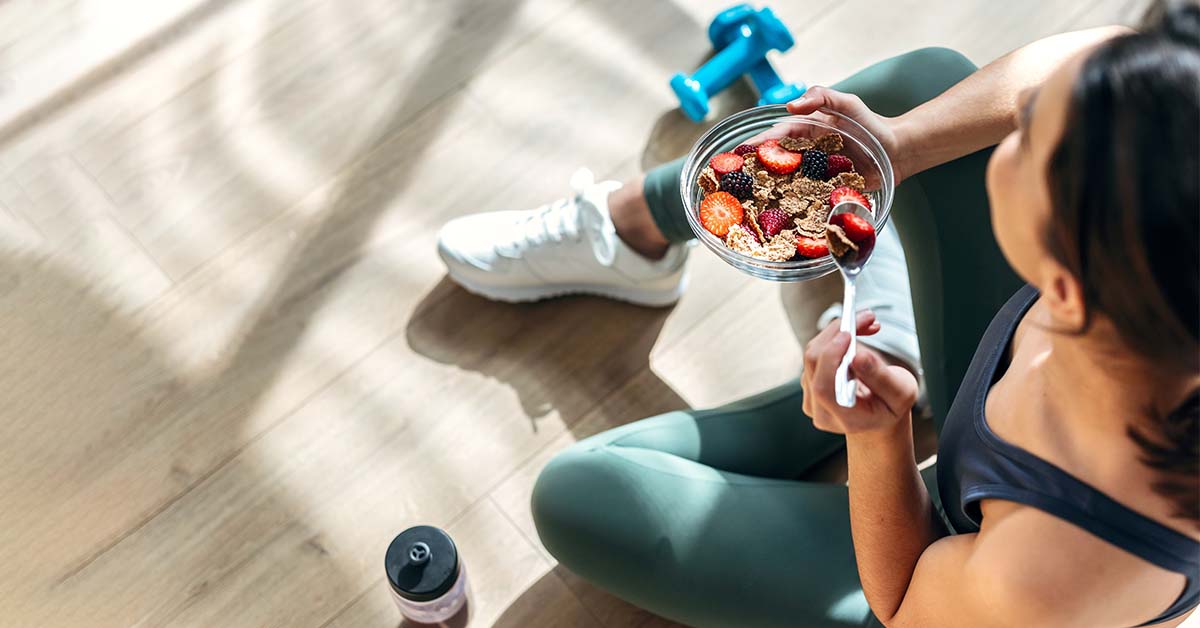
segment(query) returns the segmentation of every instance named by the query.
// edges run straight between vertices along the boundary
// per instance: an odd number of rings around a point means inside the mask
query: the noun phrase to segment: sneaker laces
[[[497,247],[497,251],[504,257],[518,258],[522,252],[548,243],[555,244],[566,242],[579,243],[582,239],[582,232],[580,220],[580,204],[584,202],[583,195],[594,183],[594,178],[591,172],[582,168],[571,177],[571,195],[538,208],[518,224],[511,241]]]

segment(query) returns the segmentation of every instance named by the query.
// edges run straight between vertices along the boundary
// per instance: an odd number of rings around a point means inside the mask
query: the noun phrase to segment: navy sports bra
[[[988,326],[950,409],[939,439],[937,472],[938,490],[948,523],[955,533],[971,533],[979,531],[981,499],[996,498],[1031,506],[1069,522],[1110,543],[1167,570],[1183,574],[1188,581],[1179,598],[1159,616],[1141,625],[1146,626],[1177,617],[1200,604],[1200,543],[1121,504],[1053,464],[999,438],[988,426],[984,413],[986,395],[999,376],[1000,363],[1017,326],[1039,294],[1028,285],[1012,296]]]

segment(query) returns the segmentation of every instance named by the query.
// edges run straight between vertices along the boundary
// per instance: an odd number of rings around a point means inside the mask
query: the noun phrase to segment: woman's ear
[[[1051,264],[1047,272],[1047,281],[1043,284],[1047,287],[1042,291],[1042,299],[1046,304],[1054,321],[1066,329],[1082,331],[1087,319],[1086,304],[1081,283],[1065,268],[1058,264]]]

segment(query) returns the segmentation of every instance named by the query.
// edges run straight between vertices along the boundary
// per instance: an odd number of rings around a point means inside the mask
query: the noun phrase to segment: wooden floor
[[[694,287],[674,309],[650,310],[582,297],[520,307],[487,303],[448,283],[434,250],[435,231],[447,218],[479,210],[530,206],[562,195],[571,170],[585,164],[603,176],[622,177],[680,154],[702,130],[676,112],[666,79],[706,58],[706,21],[726,2],[669,0],[11,0],[0,4],[0,562],[0,626],[396,626],[399,621],[383,582],[382,553],[393,534],[417,522],[444,526],[459,542],[474,580],[471,626],[671,626],[621,602],[558,568],[538,543],[527,508],[532,481],[548,457],[576,439],[648,414],[730,400],[791,378],[799,362],[776,286],[747,279],[703,252],[693,256]],[[828,83],[874,60],[923,45],[954,46],[980,64],[1043,34],[1133,18],[1126,0],[810,1],[773,3],[801,44],[777,63],[786,78]],[[752,310],[765,334],[733,347],[711,342]],[[721,113],[749,105],[749,92],[740,86],[718,99]]]

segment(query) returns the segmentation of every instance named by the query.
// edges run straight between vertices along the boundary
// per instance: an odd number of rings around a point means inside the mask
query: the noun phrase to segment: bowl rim
[[[853,119],[824,107],[818,110],[836,119],[841,128],[813,118],[788,112],[785,105],[763,105],[738,112],[717,123],[696,141],[688,153],[679,179],[679,191],[689,225],[694,235],[726,262],[751,275],[778,281],[800,281],[817,278],[835,270],[836,266],[831,256],[810,259],[776,262],[745,255],[728,248],[723,240],[709,232],[699,223],[698,210],[689,200],[689,190],[700,188],[696,181],[703,164],[699,164],[697,157],[718,138],[749,125],[769,121],[758,133],[782,122],[800,122],[841,133],[846,140],[859,144],[875,163],[880,172],[879,207],[874,208],[876,232],[882,231],[886,227],[894,195],[894,175],[889,156],[874,134]],[[847,135],[846,129],[861,134],[861,138]]]

